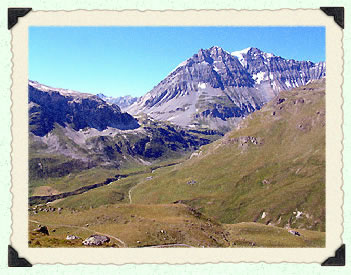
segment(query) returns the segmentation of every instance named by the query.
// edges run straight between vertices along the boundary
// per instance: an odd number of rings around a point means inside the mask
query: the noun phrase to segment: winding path
[[[145,182],[145,180],[144,180],[140,182],[135,185],[130,189],[129,190],[128,194],[129,200],[129,204],[132,204],[132,199],[131,194],[133,190],[141,184]]]

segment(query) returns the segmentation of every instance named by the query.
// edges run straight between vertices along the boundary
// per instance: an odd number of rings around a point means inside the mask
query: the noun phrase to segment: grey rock
[[[92,235],[86,239],[82,242],[83,245],[90,246],[99,246],[110,241],[110,238],[106,236],[100,235]]]

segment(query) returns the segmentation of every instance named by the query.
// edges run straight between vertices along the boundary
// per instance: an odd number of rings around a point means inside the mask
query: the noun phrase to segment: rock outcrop
[[[100,246],[104,244],[109,242],[110,240],[110,238],[106,236],[100,235],[91,235],[91,236],[83,241],[82,244],[86,246]]]

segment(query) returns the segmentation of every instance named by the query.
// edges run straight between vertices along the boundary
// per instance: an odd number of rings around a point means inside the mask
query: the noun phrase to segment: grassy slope
[[[229,133],[224,138],[202,148],[203,153],[200,157],[194,158],[155,177],[151,181],[136,188],[133,193],[133,202],[138,203],[168,203],[181,200],[204,213],[219,220],[223,223],[233,223],[255,221],[283,226],[289,224],[296,229],[300,227],[323,231],[325,230],[325,116],[324,83],[317,82],[291,91],[283,92],[261,110],[247,117],[240,129]],[[254,136],[263,144],[243,143],[234,139],[246,136]],[[305,213],[296,219],[296,211],[301,211]],[[190,180],[195,180],[196,184],[192,185],[186,184]],[[278,99],[286,99],[279,104]]]
[[[69,174],[62,177],[53,178],[53,177],[31,180],[29,187],[29,193],[32,197],[32,195],[39,195],[38,192],[44,186],[55,188],[59,193],[63,192],[72,191],[81,187],[84,186],[104,181],[107,177],[112,177],[119,172],[115,169],[93,168],[85,170],[78,172],[73,172]]]
[[[182,160],[179,159],[175,160],[170,160],[146,167],[141,167],[130,169],[121,170],[121,171],[114,170],[114,172],[119,174],[142,173],[120,179],[108,185],[100,187],[79,195],[69,197],[54,203],[55,206],[60,207],[68,207],[73,209],[90,208],[95,208],[104,205],[120,203],[130,203],[129,192],[133,187],[148,183],[148,177],[154,177],[163,172],[172,169],[172,167],[165,167],[160,169],[156,169],[152,174],[151,170],[156,167],[170,164]],[[131,190],[131,195],[133,195],[135,191]],[[108,174],[104,174],[104,176],[108,176]],[[82,171],[83,175],[86,172]]]
[[[81,241],[68,241],[64,240],[67,235],[73,234],[83,239],[91,235],[95,231],[117,237],[123,241],[128,247],[147,246],[178,243],[185,244],[192,246],[212,246],[217,247],[228,246],[222,235],[224,231],[222,226],[204,217],[192,212],[189,208],[184,205],[126,205],[120,204],[111,206],[103,206],[98,208],[80,211],[72,211],[65,208],[60,214],[57,212],[39,212],[38,214],[29,216],[30,224],[30,238],[32,246],[82,246]],[[32,221],[47,225],[50,231],[50,236],[44,236],[41,234],[34,235],[33,230],[38,225]],[[118,241],[112,240],[111,244],[116,243],[117,246],[121,246]],[[69,226],[77,226],[73,228]]]
[[[58,191],[57,193],[72,191],[84,186],[102,182],[107,178],[113,177],[118,174],[121,175],[126,175],[132,173],[142,173],[146,174],[151,173],[152,169],[162,166],[184,161],[185,158],[172,158],[162,161],[163,160],[156,161],[148,166],[145,166],[140,164],[136,165],[131,165],[127,168],[123,169],[108,168],[100,167],[94,167],[89,169],[85,169],[74,171],[68,174],[61,177],[47,177],[31,179],[29,182],[29,196],[42,195],[46,195],[41,193],[44,187],[49,188],[53,188]],[[64,156],[60,156],[63,160],[64,160]]]
[[[325,233],[305,230],[298,230],[303,235],[299,237],[291,235],[286,229],[254,223],[243,223],[232,225],[222,225],[195,212],[183,204],[159,205],[120,205],[102,206],[94,209],[74,211],[67,209],[62,210],[61,215],[57,212],[39,212],[38,214],[29,216],[29,231],[30,247],[82,247],[81,241],[97,232],[110,236],[111,242],[105,246],[112,247],[143,247],[160,245],[179,244],[196,247],[307,247],[323,246],[325,241]],[[50,233],[49,237],[32,231],[37,228],[38,223],[46,225]],[[67,235],[77,235],[80,240],[65,240]],[[119,239],[111,238],[111,236]]]
[[[326,233],[300,229],[298,231],[302,236],[296,236],[291,234],[285,229],[273,226],[269,226],[258,223],[248,222],[244,222],[242,223],[225,225],[224,227],[229,233],[229,240],[232,247],[244,247],[252,245],[259,247],[325,247],[325,234]]]

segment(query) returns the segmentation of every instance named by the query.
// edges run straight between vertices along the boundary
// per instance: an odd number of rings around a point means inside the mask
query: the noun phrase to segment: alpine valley
[[[86,245],[109,247],[325,247],[325,63],[285,59],[253,47],[230,53],[217,46],[207,49],[202,49],[181,63],[150,91],[140,98],[129,96],[114,97],[77,92],[69,89],[55,88],[30,80],[28,84],[29,113],[29,247],[80,247]]]

